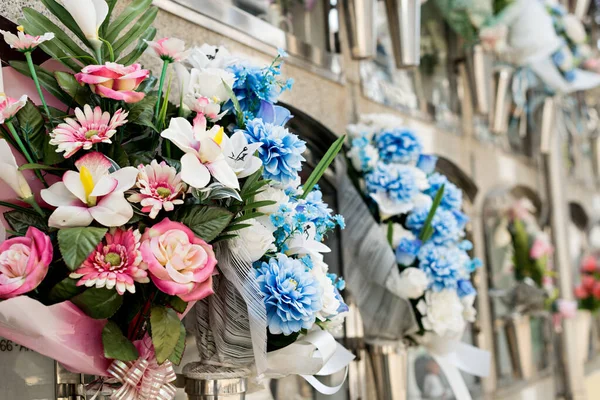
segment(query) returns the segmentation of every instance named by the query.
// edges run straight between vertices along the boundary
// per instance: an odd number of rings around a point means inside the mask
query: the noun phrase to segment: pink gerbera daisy
[[[141,236],[138,230],[129,229],[125,230],[118,228],[106,234],[104,239],[88,257],[84,263],[74,272],[69,275],[74,279],[79,279],[77,286],[93,287],[111,289],[115,288],[121,296],[127,291],[135,293],[135,282],[148,283],[149,279],[146,270],[140,265],[142,260],[140,249],[140,242]]]
[[[110,138],[116,133],[116,129],[127,122],[128,113],[120,109],[116,111],[112,118],[108,112],[102,112],[101,108],[97,106],[93,110],[89,105],[85,105],[83,111],[79,108],[75,108],[75,113],[76,119],[66,118],[64,123],[59,124],[50,134],[51,137],[50,144],[57,146],[57,152],[65,152],[64,157],[68,158],[81,149],[90,150],[95,143],[111,143]]]
[[[149,213],[150,218],[154,219],[163,208],[166,211],[172,211],[175,205],[183,204],[183,199],[187,188],[175,168],[169,166],[164,161],[159,164],[156,160],[152,160],[151,165],[140,165],[136,185],[139,190],[128,198],[129,202],[141,203],[143,213]]]

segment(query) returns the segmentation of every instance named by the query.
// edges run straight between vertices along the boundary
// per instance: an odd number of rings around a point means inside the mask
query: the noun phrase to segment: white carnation
[[[421,321],[425,330],[432,331],[440,337],[451,339],[460,339],[463,333],[466,323],[463,316],[464,306],[459,297],[455,291],[446,289],[438,292],[429,291],[425,295],[425,299],[420,301],[417,308],[423,316]]]
[[[570,40],[577,44],[581,44],[585,42],[587,38],[587,34],[583,25],[581,21],[576,16],[572,14],[568,14],[563,17],[563,23],[565,30],[566,34]]]
[[[237,231],[236,230],[237,237],[233,239],[231,248],[233,252],[243,257],[249,257],[252,262],[258,261],[263,255],[269,251],[276,251],[276,248],[274,244],[275,240],[271,231],[256,220],[254,219],[249,219],[243,223],[253,225]]]
[[[417,268],[407,268],[400,274],[400,278],[397,289],[395,292],[402,297],[408,299],[416,299],[422,296],[428,286],[429,281],[425,272]]]

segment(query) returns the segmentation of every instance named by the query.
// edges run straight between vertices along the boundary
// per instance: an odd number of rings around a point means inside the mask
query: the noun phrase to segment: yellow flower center
[[[294,289],[297,288],[298,284],[299,283],[295,280],[290,278],[289,281],[294,287]]]
[[[105,255],[105,261],[109,263],[111,266],[115,267],[120,265],[122,261],[122,260],[119,254],[112,252],[109,253]]]
[[[224,129],[222,126],[217,133],[214,138],[214,141],[220,146],[222,142],[224,133]]]
[[[96,206],[96,196],[90,196],[94,188],[94,184],[93,177],[90,171],[83,165],[80,169],[80,180],[84,189],[86,199],[86,203],[90,206]]]
[[[24,27],[21,25],[20,25],[16,27],[17,30],[21,32],[24,32]]]
[[[171,195],[172,193],[170,189],[164,187],[160,187],[155,190],[160,197],[165,198]]]
[[[90,139],[92,137],[96,135],[98,135],[99,131],[97,130],[90,130],[85,133],[85,135],[86,139]]]

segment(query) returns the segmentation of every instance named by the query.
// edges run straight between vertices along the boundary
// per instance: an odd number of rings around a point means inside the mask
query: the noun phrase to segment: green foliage
[[[60,88],[70,96],[78,105],[82,106],[89,103],[89,97],[91,93],[87,86],[81,86],[77,81],[74,75],[66,72],[56,71],[54,75],[58,84]]]
[[[236,117],[237,124],[240,129],[245,129],[245,124],[244,115],[237,97],[230,86],[222,79],[222,83],[226,89],[229,97],[233,104]]]
[[[55,97],[65,104],[70,106],[73,102],[73,99],[69,96],[61,89],[52,73],[38,66],[35,66],[36,75],[42,87]],[[9,65],[23,75],[32,78],[27,63],[22,61],[10,61]]]
[[[183,207],[177,212],[175,220],[180,222],[187,226],[199,237],[208,242],[216,238],[229,224],[233,217],[233,213],[224,208],[201,205],[192,205],[194,206]]]
[[[85,260],[102,240],[107,232],[107,228],[85,227],[71,228],[60,229],[58,233],[58,244],[65,263],[70,270],[73,271],[80,267]]]
[[[420,240],[424,243],[430,239],[434,232],[434,230],[431,224],[443,197],[444,191],[445,189],[445,185],[442,185],[436,194],[430,210],[423,227],[420,233]]]
[[[179,313],[183,313],[187,309],[188,303],[184,301],[180,298],[177,296],[171,296],[169,300],[169,304],[175,311]]]
[[[343,147],[346,136],[344,135],[336,140],[330,147],[319,163],[315,168],[303,186],[303,192],[302,199],[306,198],[313,188],[319,181],[329,166]]]
[[[114,289],[110,290],[105,288],[97,288],[93,287],[86,290],[82,293],[72,298],[71,301],[83,311],[88,316],[95,319],[106,319],[112,317],[120,308],[123,302],[123,297]]]
[[[16,116],[22,137],[27,144],[35,159],[39,160],[43,159],[45,144],[49,140],[45,129],[43,116],[35,105],[29,99],[25,106],[18,112]]]
[[[127,47],[141,36],[146,33],[147,29],[152,25],[158,13],[158,7],[151,7],[139,18],[129,31],[124,33],[117,41],[113,43],[114,56],[118,58],[122,51],[124,51]]]
[[[23,235],[25,234],[30,226],[32,226],[42,231],[48,231],[47,221],[38,214],[34,214],[18,210],[14,210],[12,211],[8,211],[3,214],[5,219],[11,227],[13,231]]]
[[[116,322],[108,321],[102,332],[102,340],[105,358],[115,359],[127,362],[128,361],[135,361],[140,356],[134,344],[124,336]]]
[[[75,296],[76,296],[84,291],[86,287],[77,286],[77,280],[68,277],[61,281],[52,288],[49,293],[49,299],[51,303],[57,303],[69,300]]]
[[[181,323],[177,314],[174,310],[163,306],[153,306],[151,310],[150,319],[150,323],[152,336],[152,340],[156,353],[157,362],[161,364],[174,354],[181,335]]]
[[[124,31],[126,27],[151,6],[153,0],[134,0],[121,12],[117,18],[108,25],[107,32],[104,39],[112,43],[116,40],[119,34]]]
[[[57,17],[60,22],[72,32],[84,43],[89,47],[89,42],[85,35],[81,30],[73,18],[70,13],[54,0],[40,0],[52,14]]]
[[[129,53],[118,60],[117,59],[117,63],[122,64],[126,66],[130,65],[136,62],[146,50],[148,46],[147,41],[151,41],[155,38],[157,31],[155,27],[149,27],[141,36],[135,48]]]
[[[186,330],[184,325],[180,322],[180,333],[179,338],[175,347],[171,354],[168,358],[173,364],[178,365],[180,364],[185,350],[186,342]]]
[[[515,219],[512,223],[509,230],[512,237],[513,249],[513,261],[515,268],[515,276],[518,281],[522,281],[526,278],[531,278],[538,286],[542,286],[545,269],[545,257],[538,260],[531,259],[530,252],[532,242],[523,221],[519,219]]]

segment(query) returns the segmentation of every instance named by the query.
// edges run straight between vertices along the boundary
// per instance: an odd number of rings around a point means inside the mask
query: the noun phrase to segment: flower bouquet
[[[0,335],[62,362],[71,370],[103,377],[101,383],[116,387],[111,398],[170,399],[175,395],[173,364],[180,363],[185,347],[186,329],[180,320],[194,305],[234,281],[232,296],[250,292],[255,300],[247,306],[263,318],[252,319],[254,355],[265,358],[269,329],[269,347],[283,348],[295,341],[310,340],[311,329],[317,337],[343,320],[342,280],[329,274],[320,254],[327,249],[320,243],[327,231],[344,222],[322,200],[316,184],[341,147],[342,139],[335,144],[301,188],[298,176],[306,144],[283,127],[291,113],[273,104],[280,93],[292,84],[279,78],[283,53],[267,68],[253,68],[212,45],[186,51],[183,41],[171,38],[152,41],[157,31],[151,25],[158,11],[149,0],[135,0],[118,15],[112,15],[116,1],[41,1],[63,26],[58,26],[43,15],[26,7],[18,32],[1,32],[9,45],[24,54],[27,62],[11,62],[10,66],[35,82],[35,93],[2,93],[0,100],[0,178],[14,193],[12,199],[0,203],[4,207],[0,255]],[[145,50],[161,58],[164,66],[158,80],[137,62]],[[61,65],[55,72],[34,64],[30,54],[38,47]],[[179,96],[171,90],[170,66],[174,67],[179,81]],[[186,57],[194,67],[188,71],[181,63]],[[331,358],[330,351],[322,352],[323,365]],[[310,355],[300,361],[314,361]]]
[[[477,259],[472,259],[467,253],[473,246],[465,238],[465,227],[469,219],[462,211],[462,191],[435,169],[437,157],[423,153],[423,146],[418,136],[410,129],[403,127],[402,121],[386,116],[370,115],[362,118],[360,124],[349,126],[350,142],[348,173],[358,191],[371,214],[360,216],[378,224],[380,233],[373,241],[378,240],[393,260],[394,271],[388,273],[386,285],[393,294],[410,302],[411,308],[408,312],[416,317],[417,330],[406,332],[403,338],[414,344],[426,344],[434,355],[454,351],[463,346],[459,342],[468,322],[474,322],[476,314],[474,303],[476,292],[471,282],[471,275],[482,263]],[[489,356],[483,355],[472,366],[462,365],[469,373],[484,374],[488,367]],[[349,291],[353,292],[362,290],[361,285],[354,286],[351,267],[347,264],[346,271]],[[448,363],[443,362],[450,381],[461,376]],[[366,264],[357,266],[368,270],[369,274],[377,275],[382,266]],[[458,382],[454,388],[457,398],[464,398],[466,388]],[[342,207],[341,211],[347,216],[348,228],[354,223],[355,214]],[[355,252],[361,252],[361,245],[357,244]],[[477,353],[478,349],[468,348]]]

